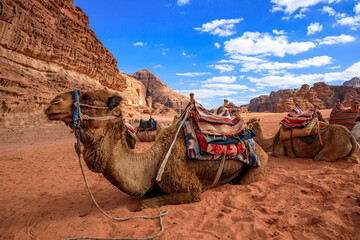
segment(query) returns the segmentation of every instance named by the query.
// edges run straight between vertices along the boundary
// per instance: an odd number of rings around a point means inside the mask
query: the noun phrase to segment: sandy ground
[[[245,186],[239,186],[227,184],[202,193],[202,202],[183,205],[162,207],[158,209],[149,209],[139,212],[133,212],[141,198],[124,194],[105,180],[102,175],[85,170],[88,181],[95,197],[104,210],[115,217],[146,216],[157,215],[162,209],[170,212],[163,218],[164,232],[156,239],[300,239],[360,239],[360,164],[315,162],[311,159],[274,158],[270,157],[266,175],[262,181]],[[149,220],[139,219],[117,222],[104,217],[97,209],[87,193],[73,146],[75,138],[64,125],[32,127],[0,130],[0,159],[1,163],[0,174],[0,239],[61,239],[82,236],[107,237],[146,237],[156,234],[159,230],[159,219]],[[266,135],[270,136],[277,131],[279,122],[286,114],[262,113],[243,114],[245,120],[255,116],[260,118]],[[150,147],[152,143],[138,143],[135,150],[141,152]],[[328,116],[329,111],[323,111],[324,116]]]

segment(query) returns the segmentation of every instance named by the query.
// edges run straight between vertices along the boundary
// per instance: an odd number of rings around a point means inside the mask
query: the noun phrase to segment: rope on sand
[[[98,209],[107,217],[114,220],[119,221],[125,221],[127,220],[139,218],[144,219],[152,219],[159,218],[160,226],[160,231],[156,234],[152,236],[143,238],[131,238],[127,237],[117,238],[111,238],[91,237],[87,236],[77,237],[65,239],[66,240],[90,239],[109,240],[144,240],[153,239],[157,237],[162,234],[164,229],[162,219],[162,217],[167,215],[169,213],[166,211],[160,211],[159,215],[153,216],[137,216],[122,218],[114,217],[109,215],[99,206],[92,193],[88,185],[83,168],[83,166],[81,162],[81,156],[82,154],[80,140],[80,130],[78,127],[75,132],[76,137],[77,141],[75,144],[75,149],[78,155],[79,162],[82,174],[88,191],[93,201]]]

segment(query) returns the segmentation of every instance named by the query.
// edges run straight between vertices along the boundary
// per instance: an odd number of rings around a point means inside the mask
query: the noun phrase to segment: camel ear
[[[260,122],[260,119],[258,117],[257,121]]]
[[[111,110],[118,106],[120,103],[122,99],[121,97],[117,95],[114,95],[108,99],[107,106],[110,107]]]

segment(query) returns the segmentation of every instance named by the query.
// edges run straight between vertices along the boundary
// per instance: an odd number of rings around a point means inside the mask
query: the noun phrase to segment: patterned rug
[[[355,106],[351,107],[352,108],[347,109],[339,102],[338,102],[334,105],[333,109],[330,114],[330,119],[329,123],[331,124],[335,124],[342,125],[348,128],[348,129],[352,129],[357,122],[357,120],[360,116],[360,109],[355,108]]]

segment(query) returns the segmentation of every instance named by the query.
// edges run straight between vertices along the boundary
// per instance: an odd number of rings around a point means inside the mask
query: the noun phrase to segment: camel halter
[[[169,213],[165,210],[161,211],[158,215],[152,216],[135,216],[123,218],[114,217],[109,215],[99,206],[92,193],[87,182],[83,167],[81,160],[82,151],[80,137],[81,139],[80,130],[80,121],[82,120],[82,116],[86,116],[87,115],[82,115],[80,109],[80,105],[96,108],[105,108],[103,107],[96,107],[89,105],[81,104],[79,103],[78,92],[77,90],[74,90],[75,96],[75,101],[74,103],[75,109],[73,117],[74,122],[72,128],[75,129],[75,138],[76,136],[75,150],[78,156],[78,159],[84,181],[89,194],[94,203],[100,212],[104,214],[108,218],[118,221],[124,221],[137,218],[146,219],[152,219],[159,218],[160,226],[160,231],[156,234],[152,236],[148,237],[140,238],[131,238],[127,237],[119,238],[107,238],[84,236],[65,239],[66,240],[90,239],[113,240],[148,240],[153,239],[157,237],[163,233],[164,229],[162,219],[162,217],[167,215]],[[111,118],[106,119],[99,117],[95,117],[87,118],[85,119],[90,119],[105,120],[117,118],[114,116]]]
[[[116,116],[111,116],[95,117],[91,117],[87,115],[83,114],[82,114],[80,106],[97,109],[110,109],[110,107],[102,107],[94,106],[86,104],[83,104],[79,102],[79,97],[78,90],[74,90],[74,105],[73,122],[72,129],[76,129],[82,120],[105,120],[103,121],[114,119],[118,117]]]

